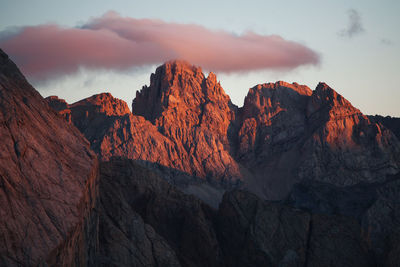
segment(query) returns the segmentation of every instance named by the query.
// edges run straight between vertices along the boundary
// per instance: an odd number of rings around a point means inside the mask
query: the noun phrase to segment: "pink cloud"
[[[302,65],[311,64],[318,64],[319,58],[315,52],[305,46],[298,43],[286,40],[276,35],[265,36],[249,32],[239,36],[231,34],[225,31],[213,31],[198,25],[186,24],[167,23],[159,20],[124,18],[113,12],[109,12],[101,17],[93,19],[81,28],[65,28],[55,25],[42,25],[22,28],[19,32],[7,35],[0,40],[0,46],[12,57],[25,73],[31,78],[39,80],[49,79],[57,75],[73,73],[81,66],[89,68],[118,69],[124,69],[151,64],[158,64],[171,59],[182,59],[216,72],[229,72],[246,71],[262,69],[292,69]]]

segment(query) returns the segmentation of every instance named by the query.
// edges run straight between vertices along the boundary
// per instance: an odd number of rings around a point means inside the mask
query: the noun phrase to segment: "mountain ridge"
[[[256,85],[249,90],[242,107],[234,106],[212,72],[207,77],[200,68],[183,61],[170,61],[157,68],[151,77],[149,86],[143,86],[132,102],[132,113],[105,119],[113,121],[112,125],[106,126],[91,147],[105,160],[113,156],[121,156],[154,164],[177,170],[188,176],[202,179],[218,187],[227,188],[240,185],[267,199],[283,199],[295,183],[307,178],[331,183],[337,186],[342,186],[383,179],[388,174],[394,174],[399,170],[400,144],[397,138],[381,124],[372,121],[335,90],[322,82],[313,90],[306,86],[295,83],[291,84],[281,81]],[[82,116],[77,116],[77,126],[84,124],[83,134],[88,129],[103,129],[93,125],[93,121],[104,121],[96,118],[89,122],[82,122]],[[150,148],[139,154],[128,151],[131,146]],[[71,105],[90,107],[90,102],[82,100]],[[138,133],[136,128],[146,127],[146,131]],[[86,134],[87,140],[92,140],[91,134]],[[120,101],[109,95],[111,101]],[[95,95],[88,99],[99,97]]]

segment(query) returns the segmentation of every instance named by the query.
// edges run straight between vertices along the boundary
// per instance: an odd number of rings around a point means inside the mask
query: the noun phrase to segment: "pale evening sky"
[[[219,36],[212,37],[216,30],[226,37],[224,41],[234,40],[231,49],[237,49],[243,41],[247,32],[253,32],[259,42],[261,48],[266,47],[266,54],[273,50],[267,47],[271,45],[270,35],[278,35],[284,39],[283,43],[289,47],[286,51],[292,51],[292,41],[296,43],[296,51],[289,55],[293,60],[287,59],[284,55],[276,60],[280,62],[284,61],[284,68],[276,68],[264,63],[272,57],[251,51],[247,54],[243,53],[244,58],[254,57],[257,70],[249,69],[249,62],[243,63],[246,67],[226,73],[226,65],[232,63],[220,64],[218,57],[203,64],[215,69],[219,80],[235,104],[241,106],[249,88],[259,83],[272,82],[279,80],[306,84],[313,90],[319,81],[323,81],[335,89],[363,112],[369,114],[400,116],[400,90],[398,81],[400,76],[400,32],[397,27],[400,23],[400,2],[395,0],[341,1],[323,1],[319,0],[299,1],[174,1],[64,1],[38,0],[34,1],[12,0],[0,0],[0,48],[4,49],[1,41],[9,38],[10,33],[21,31],[20,27],[47,24],[55,24],[62,28],[82,28],[110,11],[116,11],[120,19],[128,17],[135,19],[157,19],[170,31],[179,31],[180,27],[188,24],[202,32],[204,27],[205,35],[219,40]],[[160,64],[157,57],[143,59],[143,63],[121,68],[108,63],[101,68],[88,68],[84,67],[44,80],[37,80],[28,78],[43,96],[54,95],[64,98],[70,103],[100,92],[111,92],[114,96],[127,101],[129,106],[137,90],[149,82],[150,73]],[[314,62],[313,55],[297,60],[309,50],[319,57],[319,63]],[[22,64],[25,59],[16,55],[14,61]],[[173,47],[175,52],[182,48]]]

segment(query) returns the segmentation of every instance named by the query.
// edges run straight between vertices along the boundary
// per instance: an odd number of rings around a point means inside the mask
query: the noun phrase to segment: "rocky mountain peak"
[[[228,95],[226,95],[215,74],[211,73],[206,77],[200,68],[181,61],[171,61],[157,68],[156,72],[151,75],[150,86],[144,86],[141,91],[137,93],[132,103],[132,113],[144,117],[158,127],[160,132],[175,143],[178,150],[182,152],[181,159],[192,163],[186,167],[190,173],[200,177],[213,176],[219,177],[224,176],[232,178],[240,177],[238,167],[229,153],[228,128],[235,119],[236,108],[232,104]],[[229,170],[222,172],[227,166]]]
[[[50,107],[57,111],[59,111],[63,110],[68,109],[68,104],[65,99],[62,99],[57,96],[50,96],[45,98],[46,101]]]
[[[301,85],[295,82],[291,84],[284,81],[278,81],[274,83],[268,83],[260,84],[252,88],[256,88],[259,91],[267,91],[273,89],[277,90],[290,89],[295,92],[296,92],[301,95],[305,95],[309,96],[312,94],[312,90],[307,86],[305,85]]]
[[[190,73],[194,75],[201,75],[203,74],[202,69],[201,67],[193,65],[183,60],[171,60],[158,67],[155,74],[163,73],[167,75],[177,75],[185,73],[185,72]]]
[[[319,111],[323,113],[321,114],[329,115],[329,118],[348,116],[355,114],[362,114],[357,108],[353,107],[351,103],[329,86],[321,81],[313,92],[311,99],[307,108],[308,115],[312,115],[314,112]]]
[[[13,82],[17,82],[19,80],[26,80],[25,78],[14,63],[10,60],[7,54],[3,52],[4,51],[0,49],[0,75],[5,79],[14,79]]]
[[[130,113],[129,107],[125,101],[115,98],[109,93],[101,93],[77,102],[68,106],[71,108],[81,108],[85,109],[89,112],[91,110],[95,109],[97,113],[103,113],[108,116],[122,116],[126,114]]]
[[[278,114],[282,112],[282,111],[291,113],[290,116],[297,116],[296,114],[302,113],[302,111],[305,107],[307,101],[312,92],[309,87],[295,83],[290,84],[279,80],[278,82],[261,84],[257,85],[250,89],[248,95],[246,96],[243,108],[243,119],[250,118],[256,118],[259,122],[266,123],[270,123],[269,121]]]
[[[227,96],[219,83],[215,74],[211,72],[206,78],[201,68],[191,65],[184,61],[171,61],[162,65],[156,69],[155,73],[151,75],[150,82],[150,86],[144,86],[141,91],[137,92],[136,97],[132,103],[132,112],[136,115],[140,115],[153,122],[168,110],[177,109],[183,110],[190,109],[197,109],[205,104],[209,102],[217,103],[224,102],[219,106],[230,103],[230,98]]]

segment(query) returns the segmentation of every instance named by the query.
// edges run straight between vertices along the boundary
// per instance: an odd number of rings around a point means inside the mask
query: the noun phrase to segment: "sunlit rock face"
[[[307,114],[310,126],[313,131],[312,136],[302,147],[311,147],[313,152],[306,157],[303,165],[300,169],[300,177],[324,181],[337,185],[351,185],[363,182],[383,181],[388,174],[396,174],[399,170],[400,148],[398,140],[393,133],[382,125],[371,121],[357,109],[352,106],[348,101],[324,83],[320,83],[313,93],[307,107]]]
[[[212,72],[206,77],[200,68],[183,61],[172,61],[159,66],[151,77],[149,86],[144,86],[137,94],[132,103],[131,113],[125,103],[107,94],[96,95],[73,104],[58,112],[70,119],[84,134],[91,143],[93,149],[104,161],[116,156],[138,160],[147,165],[162,171],[169,181],[186,181],[193,176],[224,187],[242,186],[267,199],[283,199],[295,183],[307,179],[327,182],[339,186],[384,180],[387,174],[394,174],[399,171],[400,153],[399,141],[394,134],[379,122],[372,121],[334,90],[324,83],[320,83],[314,91],[304,85],[282,82],[259,84],[250,89],[241,109],[233,105]],[[48,99],[50,104],[61,100]],[[56,108],[66,105],[61,101]]]
[[[387,174],[394,174],[399,171],[400,153],[399,141],[392,132],[379,123],[372,122],[338,93],[324,83],[320,83],[314,91],[297,84],[288,84],[281,81],[274,84],[264,84],[251,88],[239,115],[241,128],[238,133],[238,140],[237,161],[253,172],[248,186],[268,198],[279,199],[288,192],[294,183],[307,179],[327,182],[339,186],[352,185],[364,182],[384,181]]]
[[[151,77],[150,87],[144,87],[137,94],[132,104],[132,114],[143,116],[154,124],[164,136],[173,141],[179,153],[179,157],[176,162],[178,169],[198,177],[232,181],[242,177],[238,166],[231,154],[231,146],[229,138],[230,127],[235,119],[236,108],[217,81],[215,74],[211,73],[206,78],[200,68],[181,61],[173,61],[160,66]]]
[[[27,81],[7,55],[0,50],[0,203],[0,266],[34,266],[47,257],[48,253],[58,246],[81,220],[81,205],[83,205],[86,187],[96,178],[97,162],[96,155],[89,149],[89,143],[75,127],[67,123],[51,109],[40,95]]]

